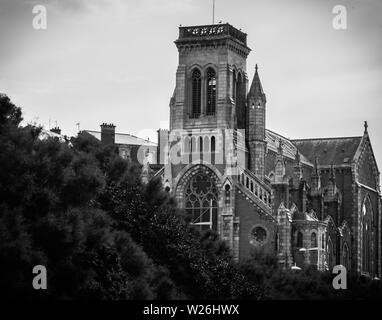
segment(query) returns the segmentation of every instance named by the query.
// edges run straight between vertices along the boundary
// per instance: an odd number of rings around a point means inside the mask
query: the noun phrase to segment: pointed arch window
[[[236,77],[236,72],[237,71],[233,70],[232,83],[232,98],[235,103],[236,99],[236,80],[237,82]]]
[[[362,224],[362,236],[361,240],[362,244],[362,254],[361,258],[362,264],[362,272],[372,274],[372,261],[373,247],[372,243],[373,233],[372,227],[373,223],[373,212],[371,203],[368,197],[364,201],[362,207],[361,218]]]
[[[214,69],[212,68],[208,68],[207,71],[207,110],[206,108],[207,115],[211,115],[215,114],[216,108],[216,73]]]
[[[215,138],[213,135],[211,138],[211,164],[215,164]]]
[[[198,69],[194,69],[192,73],[192,104],[191,117],[193,118],[197,118],[200,116],[201,110],[201,74],[199,70]]]
[[[218,191],[212,175],[203,172],[199,172],[191,178],[185,190],[185,206],[187,215],[191,218],[191,223],[201,231],[204,231],[210,229],[217,230],[217,221],[218,199]]]

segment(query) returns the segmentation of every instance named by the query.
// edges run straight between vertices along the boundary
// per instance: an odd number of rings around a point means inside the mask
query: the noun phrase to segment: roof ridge
[[[290,140],[291,142],[302,141],[321,140],[340,140],[349,139],[353,139],[357,138],[362,139],[362,136],[349,136],[345,137],[335,137],[317,138],[308,138],[296,139],[292,139]]]

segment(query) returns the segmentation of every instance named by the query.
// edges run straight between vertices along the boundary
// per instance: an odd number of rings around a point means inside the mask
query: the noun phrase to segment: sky
[[[6,93],[12,101],[23,109],[25,123],[38,123],[48,128],[58,125],[66,135],[76,135],[78,122],[81,129],[98,130],[102,122],[115,123],[117,132],[130,133],[156,141],[156,129],[168,127],[169,101],[174,89],[178,55],[174,42],[178,38],[178,26],[212,24],[212,0],[0,0],[0,92]],[[382,168],[382,66],[382,0],[215,0],[215,22],[227,22],[247,33],[248,46],[252,49],[247,61],[247,70],[250,82],[253,76],[255,63],[259,64],[259,73],[267,99],[267,127],[289,138],[302,138],[356,136],[363,135],[363,121],[368,120],[369,132],[380,171]],[[33,7],[40,4],[47,8],[47,30],[35,30],[32,23],[34,16]],[[347,10],[347,27],[344,31],[333,28],[333,8],[342,4]]]

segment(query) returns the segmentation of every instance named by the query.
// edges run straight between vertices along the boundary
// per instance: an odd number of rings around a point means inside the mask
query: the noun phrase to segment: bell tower
[[[247,46],[247,35],[229,24],[210,25],[179,28],[179,38],[175,41],[179,54],[179,63],[176,74],[176,86],[174,94],[174,102],[171,106],[171,118],[170,129],[201,129],[205,128],[234,129],[238,128],[245,129],[245,109],[247,85],[246,60],[250,50]]]

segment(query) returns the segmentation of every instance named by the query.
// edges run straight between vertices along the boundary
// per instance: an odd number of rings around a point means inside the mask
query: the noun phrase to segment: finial
[[[258,66],[259,65],[255,64],[255,72],[258,72]]]
[[[368,129],[368,125],[367,121],[364,121],[364,132],[367,133]]]

